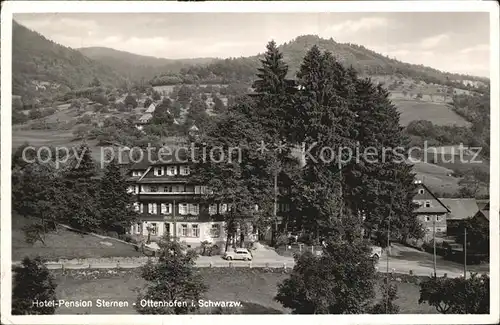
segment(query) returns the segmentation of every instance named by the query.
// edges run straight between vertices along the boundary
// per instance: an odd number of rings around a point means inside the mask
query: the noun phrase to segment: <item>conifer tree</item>
[[[264,137],[262,141],[268,145],[273,151],[278,144],[280,148],[274,155],[270,155],[269,165],[272,169],[272,174],[274,185],[274,194],[268,198],[273,201],[265,204],[273,203],[273,215],[273,242],[276,235],[277,228],[278,186],[279,175],[283,172],[283,164],[288,158],[290,150],[286,142],[294,139],[291,127],[295,118],[291,113],[290,107],[293,107],[293,95],[296,91],[294,82],[286,78],[288,73],[288,67],[283,58],[283,54],[279,50],[275,42],[272,41],[267,44],[267,49],[261,62],[262,66],[258,69],[257,78],[253,85],[255,93],[251,95],[255,98],[255,108],[245,113],[260,124],[262,128]]]
[[[352,149],[354,145],[353,137],[354,113],[349,110],[349,98],[345,98],[351,84],[345,80],[346,71],[334,58],[330,52],[321,53],[317,47],[313,46],[307,53],[297,76],[300,89],[297,94],[297,108],[302,124],[298,125],[297,132],[298,138],[306,144],[307,163],[303,170],[303,176],[300,186],[296,189],[295,202],[302,210],[302,226],[310,232],[317,238],[333,231],[339,223],[339,218],[346,214],[343,190],[344,184],[342,172],[345,167],[341,163],[340,158],[346,161],[348,157],[340,157],[344,149]]]
[[[101,217],[100,223],[103,230],[116,232],[123,235],[128,229],[137,216],[137,213],[133,207],[134,199],[132,194],[128,192],[128,187],[125,176],[120,169],[120,168],[115,158],[106,167],[103,178],[101,180],[99,186],[98,203],[99,213]]]
[[[283,54],[279,50],[275,42],[271,41],[266,46],[267,50],[264,54],[264,59],[261,60],[262,66],[258,68],[257,79],[253,85],[255,91],[256,103],[256,108],[255,113],[266,131],[266,133],[270,135],[272,139],[280,140],[287,137],[288,133],[287,126],[292,121],[286,109],[290,106],[290,101],[293,97],[291,95],[295,90],[293,81],[286,79],[288,72],[288,67],[283,58]]]
[[[420,227],[414,213],[413,197],[416,189],[411,165],[407,163],[408,154],[408,140],[404,135],[399,124],[399,114],[388,98],[388,92],[379,86],[374,86],[370,80],[359,80],[356,84],[356,99],[353,108],[357,115],[356,126],[359,132],[356,138],[361,154],[367,150],[377,153],[370,157],[362,157],[355,164],[351,164],[346,172],[347,182],[346,194],[348,203],[352,209],[361,213],[365,218],[365,228],[367,237],[374,235],[379,238],[379,244],[385,247],[390,215],[391,219],[390,225],[391,237],[406,238],[410,236],[420,238],[422,234]]]
[[[89,146],[84,141],[69,162],[68,168],[64,174],[64,189],[65,187],[64,199],[66,203],[63,209],[64,220],[72,226],[87,231],[96,231],[99,227],[100,221],[99,210],[97,207],[97,182],[95,178],[96,174],[96,168]]]
[[[75,154],[69,162],[69,164],[65,174],[66,180],[83,185],[90,185],[92,178],[96,176],[97,172],[96,166],[92,156],[91,150],[86,142],[84,142],[76,149]]]

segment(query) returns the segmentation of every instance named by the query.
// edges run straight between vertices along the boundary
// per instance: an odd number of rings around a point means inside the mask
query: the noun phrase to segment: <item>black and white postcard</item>
[[[108,324],[276,322],[276,314],[309,315],[291,322],[370,324],[491,324],[499,322],[499,6],[493,2],[446,1],[334,2],[138,2],[9,1],[2,6],[1,204],[2,210],[2,324]]]

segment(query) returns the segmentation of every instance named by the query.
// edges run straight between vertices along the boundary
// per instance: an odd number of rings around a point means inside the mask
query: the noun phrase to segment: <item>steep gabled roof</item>
[[[146,122],[152,119],[153,116],[151,115],[153,114],[147,113],[143,115],[139,118],[139,121],[144,122]]]
[[[474,216],[479,210],[477,203],[475,198],[440,198],[441,201],[451,210],[451,214],[448,219],[452,219],[461,220],[469,218]]]
[[[157,106],[153,103],[152,102],[148,108],[147,107],[146,113],[153,113],[155,111],[156,107]]]
[[[416,184],[422,186],[425,191],[430,194],[432,198],[436,200],[440,205],[439,207],[432,207],[428,208],[424,207],[421,207],[417,209],[416,210],[417,213],[427,213],[438,212],[447,213],[451,212],[449,208],[438,198],[434,195],[434,194],[424,183],[420,181],[416,181]]]
[[[490,202],[488,202],[484,207],[484,208],[478,211],[474,217],[482,216],[483,217],[487,220],[489,221],[490,219]]]
[[[184,150],[179,150],[176,155],[175,147],[169,145],[169,149],[171,149],[172,154],[166,154],[169,152],[165,151],[161,154],[161,159],[160,159],[158,151],[151,150],[151,157],[149,156],[147,151],[145,149],[140,158],[134,159],[132,157],[131,162],[130,170],[148,170],[143,174],[143,178],[151,168],[152,166],[156,166],[174,164],[185,164],[189,163],[190,157],[189,153]]]

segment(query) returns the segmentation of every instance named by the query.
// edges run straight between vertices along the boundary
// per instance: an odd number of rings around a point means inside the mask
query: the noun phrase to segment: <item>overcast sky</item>
[[[230,14],[226,13],[126,14],[93,14],[15,14],[14,19],[20,23],[63,45],[74,48],[96,46],[103,46],[139,54],[167,58],[219,57],[223,58],[255,55],[264,51],[266,42],[273,39],[280,44],[291,40],[299,35],[314,34],[341,42],[355,43],[405,62],[425,65],[446,71],[489,77],[489,13],[330,13],[312,14],[304,13],[256,14],[250,13]]]

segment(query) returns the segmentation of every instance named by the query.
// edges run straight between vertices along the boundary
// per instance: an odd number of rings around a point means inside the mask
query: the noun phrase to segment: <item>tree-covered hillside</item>
[[[104,85],[118,85],[123,81],[123,77],[115,72],[112,68],[90,59],[79,52],[70,48],[62,46],[47,39],[43,36],[13,21],[13,41],[12,56],[13,94],[21,96],[23,102],[26,106],[35,99],[40,101],[51,98],[55,95],[64,93],[73,89],[87,86],[96,78]]]

